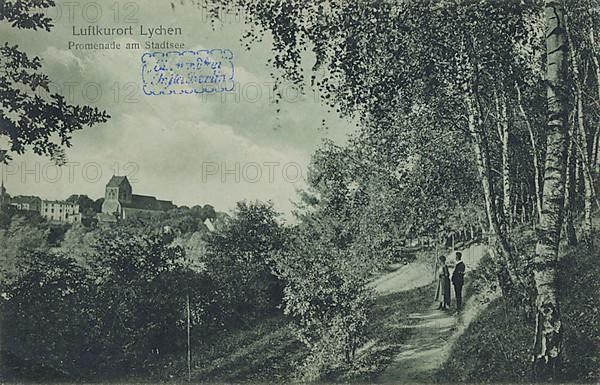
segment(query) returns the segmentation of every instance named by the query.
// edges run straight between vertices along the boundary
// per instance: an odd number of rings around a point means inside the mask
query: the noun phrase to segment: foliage
[[[13,216],[10,220],[10,224],[7,229],[0,229],[0,243],[2,246],[0,249],[0,281],[11,281],[17,277],[22,269],[28,262],[28,260],[33,253],[45,251],[49,248],[48,242],[49,230],[21,216]]]
[[[449,361],[443,366],[437,375],[438,382],[526,382],[530,381],[530,362],[529,358],[531,346],[528,342],[528,337],[533,331],[534,325],[518,302],[514,302],[509,298],[499,298],[492,301],[466,330],[460,339],[453,346]],[[565,350],[563,360],[557,369],[558,378],[563,381],[597,382],[600,378],[600,334],[597,327],[600,315],[598,304],[600,300],[598,253],[583,245],[576,248],[570,248],[561,256],[558,281],[558,292],[564,328],[564,342]],[[482,277],[488,273],[487,280],[494,281],[494,277],[489,275],[488,261],[482,260],[472,279],[476,291],[485,284]],[[523,241],[523,246],[534,243],[534,238],[529,237],[529,241]]]
[[[311,186],[317,190],[314,196],[306,195],[317,209],[318,215],[336,226],[339,236],[335,247],[342,247],[344,252],[362,235],[369,240],[370,232],[360,233],[362,212],[352,219],[357,210],[377,198],[367,195],[373,185],[381,187],[394,172],[405,178],[407,166],[417,171],[415,175],[394,203],[407,211],[408,223],[390,222],[406,232],[435,234],[441,230],[453,231],[452,219],[470,222],[483,215],[463,215],[457,208],[466,203],[475,208],[484,202],[488,221],[478,221],[495,234],[492,240],[499,245],[496,264],[504,294],[524,291],[526,303],[537,294],[537,315],[539,320],[537,357],[555,358],[560,352],[560,320],[553,281],[549,286],[544,279],[553,276],[562,222],[569,107],[563,85],[566,80],[568,47],[562,13],[562,2],[545,1],[546,17],[540,2],[492,1],[397,2],[391,1],[346,3],[311,1],[234,1],[212,0],[207,2],[212,10],[238,6],[256,27],[247,31],[248,41],[260,40],[269,32],[274,56],[270,61],[280,78],[302,85],[307,83],[303,70],[310,49],[315,61],[310,74],[311,86],[318,88],[328,105],[347,117],[357,117],[362,124],[359,140],[345,148],[325,147],[326,156],[317,153],[316,174]],[[520,211],[521,222],[541,220],[536,260],[548,262],[532,264],[527,258],[521,261],[507,235]],[[422,153],[427,146],[419,140],[421,133],[439,132],[443,129],[455,135],[451,141],[458,149],[469,145],[473,150],[472,157],[465,157],[464,167],[455,168],[461,150],[441,151],[439,163],[431,162]],[[571,35],[580,54],[592,54],[582,69],[595,67],[596,85],[600,84],[600,67],[595,49],[581,49],[594,41],[594,24],[591,10],[583,18],[571,9],[577,23],[566,26],[580,30]],[[599,152],[596,137],[598,131],[579,129],[584,137],[580,154],[570,151],[590,169],[589,154]],[[483,199],[476,195],[475,183],[469,183],[463,194],[434,194],[462,177],[471,182],[482,181]],[[590,220],[593,172],[588,170],[585,175],[586,217]],[[587,100],[587,107],[578,109],[577,116],[582,123],[594,104]],[[574,81],[579,82],[575,71],[583,60],[581,55],[572,62]],[[479,178],[460,172],[477,166]],[[373,184],[370,175],[379,173],[382,167],[385,176]],[[547,88],[547,103],[533,103],[544,99],[541,85]],[[526,113],[521,96],[528,98],[525,104],[534,111]],[[415,145],[418,151],[407,151],[406,143]],[[584,9],[594,8],[595,2],[585,2]],[[535,280],[534,290],[530,290],[531,272]],[[545,83],[541,81],[544,67],[548,75]],[[515,119],[517,108],[523,121]],[[420,119],[426,122],[421,125],[411,123]],[[383,233],[392,234],[391,229],[383,228]],[[448,163],[441,173],[439,164]],[[549,30],[543,33],[544,20]]]
[[[410,325],[414,320],[409,316],[415,313],[422,312],[430,306],[434,288],[433,284],[402,292],[377,297],[366,326],[365,335],[366,343],[361,346],[360,350],[352,364],[343,368],[331,379],[337,382],[345,381],[371,383],[378,382],[378,377],[389,365],[394,363],[396,357],[406,346],[407,341],[415,330],[409,327],[397,327],[401,325]]]
[[[173,373],[172,363],[178,361],[186,345],[186,303],[189,298],[193,340],[204,341],[229,327],[238,327],[242,318],[246,323],[253,317],[261,317],[276,310],[282,296],[279,281],[271,272],[271,254],[283,244],[283,231],[270,204],[240,203],[234,219],[226,222],[222,217],[223,232],[213,234],[207,242],[206,232],[186,232],[185,220],[174,226],[163,226],[159,232],[139,223],[122,223],[107,228],[91,228],[78,224],[70,227],[57,248],[50,249],[48,242],[50,231],[44,223],[30,224],[27,219],[13,216],[7,229],[1,229],[3,268],[11,268],[9,279],[2,279],[2,316],[7,322],[3,322],[3,360],[17,379],[36,379],[119,378],[123,376],[143,376]],[[211,206],[190,209],[182,208],[178,213],[202,224],[203,216],[218,217]],[[206,259],[206,244],[210,244],[211,260]],[[185,250],[199,253],[187,258]],[[178,220],[172,212],[165,220]],[[236,266],[232,271],[227,270],[227,266]],[[44,346],[36,349],[36,342]],[[218,261],[227,261],[223,266]]]
[[[203,206],[195,206],[191,208],[184,206],[162,212],[154,213],[148,213],[140,212],[135,214],[128,218],[127,223],[118,225],[128,227],[131,229],[140,229],[143,231],[156,231],[168,228],[180,234],[187,234],[197,232],[207,232],[208,229],[204,222],[208,219],[221,225],[219,218],[223,213],[217,213],[212,206],[207,204]]]
[[[600,268],[598,264],[599,251],[583,245],[566,252],[561,260],[558,281],[558,291],[565,330],[565,356],[562,377],[568,381],[576,379],[591,383],[600,381],[600,332],[597,326],[600,322],[600,283],[598,279]]]
[[[96,250],[94,246],[99,240],[102,235],[102,230],[98,229],[89,228],[81,224],[73,224],[66,232],[63,239],[60,243],[60,249],[64,254],[73,257],[81,266],[89,266],[89,260],[95,258],[96,254]]]
[[[315,229],[311,230],[300,229],[295,233],[283,252],[278,255],[276,261],[277,273],[285,283],[284,293],[285,313],[294,321],[298,338],[310,349],[310,354],[305,362],[302,371],[305,380],[317,380],[341,365],[350,363],[353,359],[357,348],[364,342],[364,335],[369,313],[373,304],[373,292],[365,285],[369,271],[357,256],[352,254],[350,250],[341,250],[319,238]]]
[[[437,373],[437,381],[442,383],[501,382],[526,382],[530,380],[529,373],[530,336],[533,332],[533,327],[526,322],[520,309],[510,305],[502,298],[497,298],[473,321],[454,345],[450,354],[450,358]]]
[[[3,350],[17,358],[17,368],[13,369],[23,378],[41,380],[49,374],[42,368],[52,368],[51,375],[65,377],[76,376],[94,360],[93,349],[95,342],[93,331],[97,326],[95,316],[94,286],[91,277],[70,258],[46,251],[30,251],[18,278],[10,283],[4,282],[1,288],[4,297],[0,305],[4,318],[2,328]]]
[[[168,233],[142,237],[134,234],[121,233],[102,237],[96,246],[98,256],[91,262],[94,280],[97,286],[97,301],[103,305],[103,310],[97,317],[99,324],[99,334],[106,337],[97,340],[101,361],[115,368],[124,369],[151,359],[152,352],[170,352],[184,347],[184,320],[185,295],[193,296],[195,289],[201,291],[203,283],[197,275],[193,275],[186,269],[183,249],[171,246],[172,238]]]
[[[206,240],[206,252],[203,262],[210,277],[216,281],[221,282],[222,306],[229,312],[228,321],[241,325],[250,318],[266,314],[275,310],[281,301],[281,283],[273,273],[273,255],[282,248],[284,240],[284,230],[277,220],[277,215],[271,203],[251,202],[239,202],[231,218],[221,230],[208,234]]]
[[[94,201],[86,195],[74,194],[66,198],[66,202],[75,203],[79,205],[79,209],[83,216],[86,217],[92,216],[97,213],[101,211],[96,211],[97,207]]]
[[[5,42],[0,48],[0,128],[0,134],[8,139],[11,151],[22,155],[29,146],[38,155],[47,155],[59,163],[64,161],[63,148],[70,146],[72,132],[104,122],[109,118],[108,114],[94,107],[72,105],[67,103],[62,95],[50,93],[48,76],[41,71],[41,60],[37,57],[30,57],[16,46]],[[3,1],[0,5],[0,22],[10,22],[13,27],[20,29],[42,29],[50,32],[52,20],[44,15],[43,10],[55,5],[53,0],[44,0],[35,2]],[[11,160],[10,155],[3,154],[2,161]]]
[[[40,252],[26,251],[27,256],[16,279],[2,285],[3,333],[3,347],[15,360],[23,378],[27,378],[27,373],[42,364],[69,378],[87,378],[99,375],[110,377],[148,373],[155,367],[163,356],[184,350],[185,344],[185,315],[186,297],[190,297],[191,321],[199,330],[197,337],[205,335],[219,325],[218,286],[205,275],[190,270],[182,248],[172,245],[173,235],[161,233],[141,235],[120,229],[115,232],[108,231],[94,243],[95,254],[86,266],[58,252]]]
[[[211,382],[288,382],[293,380],[298,368],[298,364],[306,357],[306,349],[294,336],[288,320],[280,314],[275,316],[258,320],[244,327],[222,332],[206,339],[200,345],[195,347],[193,354],[196,367],[193,373],[194,381]]]

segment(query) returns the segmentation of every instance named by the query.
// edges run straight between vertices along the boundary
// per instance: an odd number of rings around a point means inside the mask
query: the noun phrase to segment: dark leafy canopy
[[[365,342],[364,332],[373,303],[373,291],[365,285],[369,272],[364,261],[359,261],[360,255],[350,250],[332,247],[327,236],[318,233],[320,229],[301,225],[292,231],[286,248],[276,257],[276,269],[278,274],[286,284],[284,290],[284,311],[293,321],[294,329],[298,337],[310,350],[309,358],[305,363],[304,381],[318,381],[329,368],[338,367],[343,360],[349,363],[360,345]],[[318,373],[311,373],[310,367],[319,368]]]
[[[71,256],[47,249],[30,251],[21,264],[18,278],[0,281],[0,289],[3,295],[0,301],[1,313],[4,317],[2,328],[3,354],[14,361],[13,369],[21,370],[20,378],[43,380],[63,378],[69,379],[129,375],[148,372],[163,355],[183,351],[185,344],[185,312],[187,295],[190,300],[191,316],[196,338],[203,337],[222,326],[218,283],[210,281],[206,274],[191,270],[183,249],[172,244],[173,236],[165,233],[139,234],[123,227],[106,231],[93,243],[96,253],[87,267],[83,267]]]
[[[464,75],[464,68],[460,66],[462,51],[468,46],[477,52],[482,64],[502,65],[511,59],[504,54],[510,50],[514,39],[528,39],[525,20],[537,2],[499,1],[419,1],[411,2],[379,1],[335,2],[287,0],[245,1],[207,0],[208,7],[214,9],[234,7],[243,10],[245,16],[258,26],[247,31],[248,44],[263,37],[268,30],[273,38],[273,65],[288,80],[303,83],[306,76],[300,62],[307,57],[303,52],[311,49],[315,59],[310,78],[329,102],[344,114],[360,113],[365,118],[388,116],[387,123],[392,123],[396,112],[412,108],[414,100],[433,97],[434,93],[427,93]],[[506,40],[501,38],[510,36],[513,40]]]
[[[48,17],[40,10],[46,9],[55,5],[54,0],[29,0],[19,1],[3,0],[0,4],[0,21],[10,22],[12,27],[37,30],[38,29],[43,29],[49,32],[52,26],[52,19]]]
[[[434,169],[425,170],[426,162],[418,164],[414,176],[420,169],[423,182],[417,187],[413,186],[413,203],[419,203],[416,194],[431,193],[422,187],[447,194],[443,205],[434,199],[429,199],[426,206],[414,210],[426,213],[433,209],[470,203],[480,204],[473,171],[470,139],[466,134],[465,87],[474,87],[483,99],[492,100],[497,84],[513,91],[515,78],[528,85],[539,83],[543,58],[537,53],[542,41],[537,32],[541,9],[538,2],[502,1],[421,1],[411,2],[377,1],[340,2],[328,1],[239,1],[207,0],[208,9],[235,8],[242,11],[252,25],[246,35],[249,48],[254,39],[260,39],[268,32],[273,38],[273,59],[274,75],[301,85],[308,83],[318,88],[326,103],[344,116],[356,116],[363,125],[352,147],[363,147],[353,156],[365,163],[363,169],[385,175],[384,179],[404,168],[409,158],[426,159]],[[493,104],[484,104],[485,125],[492,128]],[[502,169],[497,164],[501,157],[498,149],[492,148],[491,160],[495,169]],[[425,225],[423,230],[438,227],[445,218],[432,218],[431,223]],[[302,60],[315,61],[309,74],[304,73]],[[444,158],[451,159],[443,174],[439,173]],[[453,192],[459,190],[468,194],[457,199]],[[450,186],[456,180],[467,182],[462,186]],[[439,148],[449,144],[453,147],[444,153]]]
[[[16,364],[25,357],[28,364],[26,377],[40,381],[46,377],[68,378],[72,369],[87,367],[91,359],[90,352],[93,348],[94,322],[94,296],[93,281],[73,259],[49,252],[33,252],[29,257],[18,280],[10,284],[3,282],[1,287],[4,298],[0,303],[4,317],[1,329],[5,359],[12,357]]]
[[[310,189],[301,196],[303,209],[309,209],[310,214],[302,214],[303,221],[313,222],[317,221],[323,235],[331,233],[331,243],[338,248],[345,248],[352,244],[363,246],[365,255],[378,255],[389,247],[394,252],[392,244],[406,238],[408,234],[415,236],[425,236],[479,226],[480,219],[484,214],[476,206],[481,206],[478,181],[467,139],[464,133],[437,128],[426,114],[419,114],[408,119],[396,129],[382,132],[382,137],[376,138],[363,134],[353,138],[349,145],[341,147],[327,140],[313,155],[308,180]],[[407,136],[401,131],[412,126],[416,132]]]
[[[100,334],[109,337],[104,339],[98,338],[98,342],[105,340],[105,345],[99,347],[103,356],[111,358],[118,363],[135,362],[136,355],[148,354],[153,348],[168,352],[181,347],[182,341],[173,338],[182,337],[180,321],[185,302],[185,295],[190,294],[194,275],[186,269],[186,265],[184,251],[179,247],[171,245],[172,237],[166,234],[140,236],[130,232],[116,233],[111,237],[101,238],[97,245],[98,259],[92,262],[95,281],[98,286],[98,302],[104,305],[105,310],[98,314]]]
[[[231,218],[220,231],[210,233],[207,239],[207,249],[205,263],[208,274],[216,281],[222,282],[221,290],[223,294],[222,303],[231,313],[230,321],[241,323],[246,322],[254,316],[258,316],[270,313],[281,303],[282,289],[281,283],[273,273],[274,267],[273,255],[284,246],[284,229],[278,221],[278,216],[271,203],[251,202],[239,202]]]
[[[23,154],[29,146],[36,154],[49,156],[58,161],[65,159],[61,149],[69,147],[72,132],[104,122],[109,118],[108,114],[94,107],[72,105],[66,102],[64,97],[56,93],[51,93],[49,77],[41,71],[41,60],[37,57],[30,57],[15,45],[5,42],[0,48],[0,134],[8,137],[11,151],[17,154]],[[53,1],[41,0],[33,1],[2,1],[0,5],[0,22],[10,22],[13,27],[21,29],[42,29],[49,31],[52,26],[51,20],[42,13],[33,10],[47,8],[54,5]],[[10,160],[8,154],[4,160]]]

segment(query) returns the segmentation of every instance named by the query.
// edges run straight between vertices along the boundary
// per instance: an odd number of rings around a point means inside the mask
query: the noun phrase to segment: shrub
[[[1,313],[5,317],[1,328],[4,353],[11,357],[10,370],[21,378],[41,380],[48,375],[56,377],[78,377],[84,374],[94,362],[90,349],[93,345],[95,322],[92,310],[95,306],[93,281],[73,259],[61,255],[45,252],[36,252],[29,255],[17,279],[2,287]]]
[[[600,330],[598,326],[600,322],[600,268],[599,262],[600,254],[597,249],[593,249],[582,245],[569,251],[562,258],[559,266],[558,289],[562,315],[564,339],[564,356],[563,377],[568,380],[577,380],[587,382],[600,382]]]
[[[355,351],[364,340],[365,328],[369,313],[373,305],[373,292],[365,286],[368,274],[353,256],[350,250],[343,251],[314,240],[310,243],[300,234],[276,260],[278,274],[286,283],[284,291],[284,313],[292,318],[298,338],[309,348],[310,353],[300,373],[303,380],[315,380],[326,378],[332,373],[353,360]]]
[[[203,262],[210,277],[216,282],[220,283],[221,302],[225,308],[229,309],[228,325],[236,325],[247,322],[251,319],[273,313],[281,303],[282,293],[282,284],[273,272],[274,266],[273,255],[282,248],[285,233],[282,227],[277,221],[277,214],[270,203],[252,202],[239,202],[231,218],[220,231],[209,234],[206,240],[206,254]]]
[[[531,345],[534,334],[534,326],[514,298],[500,298],[493,301],[467,329],[454,345],[449,359],[437,375],[437,379],[443,382],[522,382],[530,379]],[[565,381],[598,382],[600,378],[600,332],[598,328],[600,321],[600,268],[598,251],[583,246],[570,249],[562,255],[558,268],[558,278],[557,283],[563,330],[563,360],[558,370],[558,377]],[[472,277],[476,277],[475,284],[484,287],[493,275],[488,263],[482,259],[480,266]]]
[[[530,357],[529,350],[533,333],[533,329],[525,320],[521,311],[508,303],[502,298],[497,298],[490,303],[477,319],[473,321],[453,346],[449,359],[436,375],[437,382],[466,382],[470,383],[479,382],[518,382],[528,379]]]

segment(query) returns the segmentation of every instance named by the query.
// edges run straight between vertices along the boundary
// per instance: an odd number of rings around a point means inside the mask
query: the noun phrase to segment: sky
[[[134,194],[152,195],[182,205],[212,204],[217,210],[229,212],[239,200],[271,200],[278,211],[289,217],[299,189],[304,188],[309,158],[325,137],[342,144],[356,126],[327,109],[312,90],[301,96],[291,85],[287,89],[287,95],[277,106],[272,97],[272,69],[266,63],[272,55],[269,37],[247,50],[239,40],[248,25],[244,15],[222,14],[222,22],[212,23],[206,12],[184,1],[172,6],[168,0],[126,1],[57,1],[57,6],[46,13],[56,20],[52,32],[13,29],[5,23],[0,24],[0,39],[17,45],[29,54],[43,58],[43,70],[51,79],[53,86],[74,103],[96,106],[111,115],[110,121],[73,133],[72,147],[66,150],[68,164],[58,169],[49,158],[38,157],[30,152],[22,156],[14,156],[12,163],[3,167],[5,185],[10,195],[37,195],[45,199],[65,199],[72,194],[86,194],[94,199],[104,196],[104,187],[112,175],[127,175],[132,183]],[[146,96],[142,91],[141,58],[146,51],[144,43],[149,41],[183,43],[186,49],[227,49],[232,50],[236,87],[232,94]],[[135,36],[73,36],[73,31],[89,25],[104,27],[132,27]],[[69,50],[69,41],[76,43],[117,41],[123,47],[119,50]],[[182,36],[139,36],[140,29],[161,27],[181,27]],[[142,42],[141,49],[124,49],[125,43]],[[307,67],[312,65],[311,56],[306,56]],[[0,148],[6,148],[6,142],[0,139]]]

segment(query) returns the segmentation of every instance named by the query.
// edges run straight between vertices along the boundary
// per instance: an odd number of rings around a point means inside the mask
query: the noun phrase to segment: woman
[[[446,260],[445,256],[439,256],[440,265],[438,271],[438,279],[439,277],[438,289],[436,297],[436,300],[440,299],[440,304],[437,310],[445,310],[449,309],[450,303],[450,276],[448,267],[446,265]],[[441,298],[439,297],[441,293]]]

